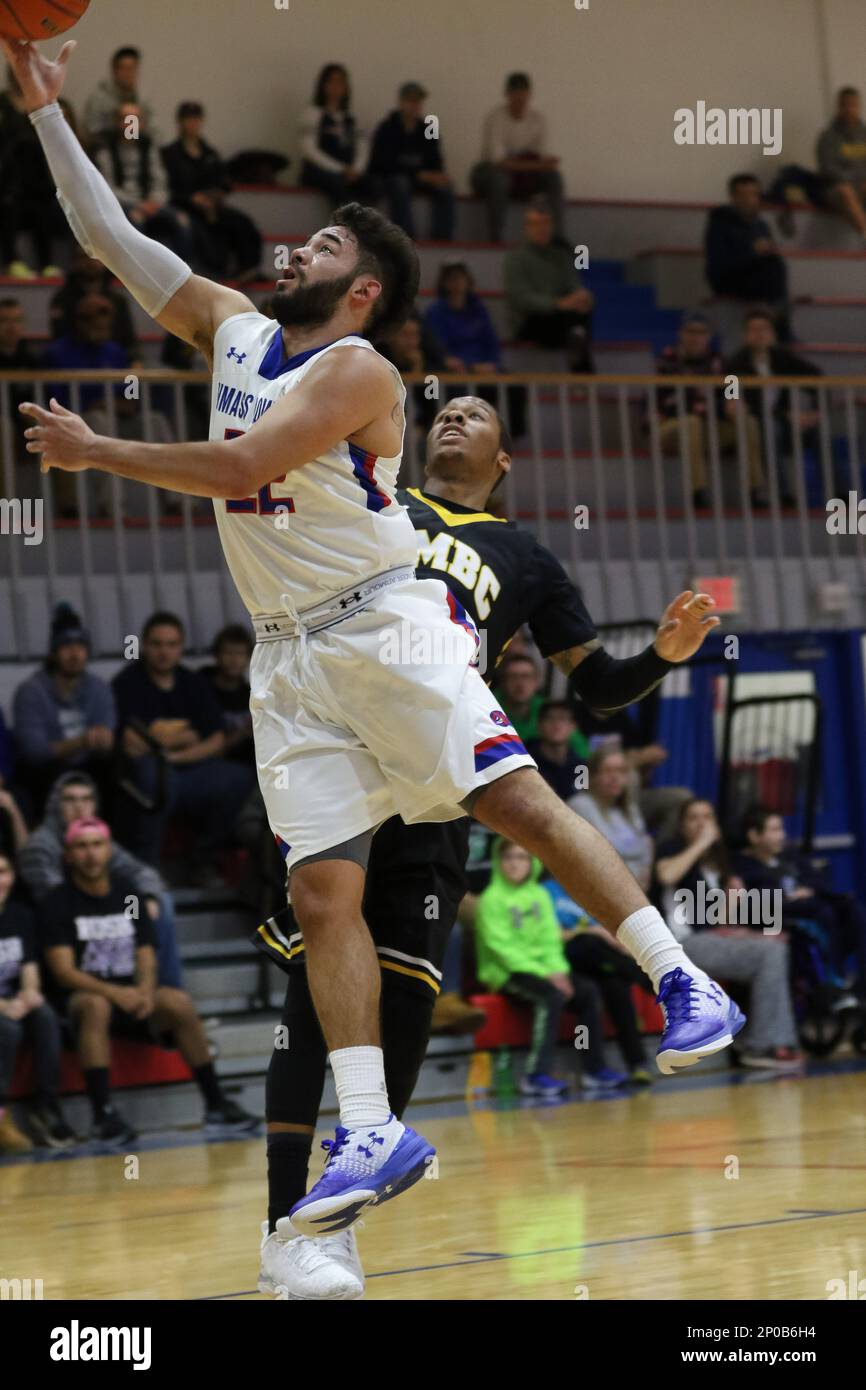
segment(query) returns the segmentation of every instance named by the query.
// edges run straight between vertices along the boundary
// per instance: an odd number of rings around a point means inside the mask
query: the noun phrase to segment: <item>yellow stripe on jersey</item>
[[[438,995],[441,988],[440,984],[436,981],[426,972],[408,968],[384,959],[380,955],[379,960],[380,968],[389,970],[418,979],[430,987],[434,994]]]
[[[268,931],[266,925],[262,924],[257,928],[258,933],[269,947],[288,960],[292,960],[299,954],[304,951],[304,945],[301,943],[289,949],[284,946],[271,935]]]
[[[476,522],[488,521],[506,523],[508,518],[497,517],[485,512],[481,512],[466,514],[455,513],[449,510],[443,505],[424,495],[419,489],[409,488],[407,492],[417,500],[431,509],[449,526],[456,526]]]

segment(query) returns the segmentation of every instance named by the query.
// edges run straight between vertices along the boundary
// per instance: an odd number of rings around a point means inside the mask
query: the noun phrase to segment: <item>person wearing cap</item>
[[[398,106],[379,124],[374,134],[369,164],[369,172],[375,196],[387,198],[390,218],[413,238],[416,234],[411,204],[412,196],[426,196],[431,202],[430,236],[434,241],[450,241],[454,237],[455,201],[450,177],[445,170],[440,139],[434,137],[424,113],[424,103],[429,93],[417,81],[407,81],[398,91]]]
[[[132,880],[109,871],[113,849],[110,829],[104,821],[92,816],[72,821],[65,833],[67,879],[40,903],[40,943],[52,980],[57,1006],[72,1024],[92,1115],[91,1138],[98,1141],[127,1143],[136,1137],[134,1130],[112,1103],[109,1082],[112,1037],[154,1042],[169,1032],[188,1065],[205,1102],[205,1127],[214,1134],[249,1132],[259,1123],[226,1096],[216,1076],[204,1027],[187,992],[158,985],[154,931]]]
[[[543,195],[550,205],[556,234],[561,236],[563,216],[563,186],[558,157],[550,154],[547,147],[547,124],[543,115],[531,105],[532,86],[529,76],[522,72],[514,72],[506,79],[503,104],[491,110],[484,121],[482,158],[472,171],[471,180],[473,191],[485,201],[490,239],[495,242],[502,242],[509,198],[525,199],[534,195]]]
[[[182,101],[176,111],[178,138],[160,151],[169,182],[171,206],[188,221],[191,230],[193,262],[201,272],[217,278],[234,278],[240,281],[258,278],[263,240],[254,222],[246,213],[227,205],[226,199],[232,185],[221,155],[202,136],[206,110],[198,101]]]
[[[43,667],[18,686],[13,697],[13,727],[18,755],[18,780],[29,792],[34,814],[40,812],[49,788],[61,773],[72,770],[87,770],[101,785],[106,783],[113,746],[116,721],[114,697],[108,684],[87,670],[91,640],[78,615],[67,603],[59,604],[52,619],[49,653]]]
[[[711,501],[708,485],[707,464],[710,413],[705,390],[699,386],[689,386],[683,390],[684,420],[680,422],[677,388],[659,389],[657,395],[659,441],[663,454],[679,455],[684,436],[694,507],[707,508]],[[725,370],[722,356],[713,350],[710,325],[701,314],[688,313],[682,320],[676,344],[663,349],[656,363],[656,375],[721,376]],[[745,414],[745,437],[753,505],[764,505],[764,475],[759,425],[755,417]],[[719,450],[735,459],[738,442],[736,421],[724,416],[722,394],[717,390],[713,396]]]

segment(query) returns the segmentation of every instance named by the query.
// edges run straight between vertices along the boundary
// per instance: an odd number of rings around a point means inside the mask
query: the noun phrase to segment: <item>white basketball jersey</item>
[[[402,451],[393,457],[379,457],[344,440],[323,455],[260,488],[256,496],[232,500],[214,499],[217,523],[228,566],[244,603],[253,617],[303,612],[362,580],[392,568],[416,563],[417,547],[414,529],[405,508],[396,500],[395,491]],[[347,344],[376,351],[367,340],[352,335],[284,360],[281,326],[255,311],[227,318],[215,335],[210,440],[230,439],[249,430],[274,403],[297,385],[321,355]],[[405,389],[396,368],[392,367],[405,405]]]

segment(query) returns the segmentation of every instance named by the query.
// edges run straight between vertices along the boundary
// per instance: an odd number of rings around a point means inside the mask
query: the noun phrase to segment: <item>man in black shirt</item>
[[[747,301],[759,301],[769,304],[778,318],[781,335],[789,339],[786,264],[773,240],[770,226],[761,216],[761,186],[753,175],[741,174],[732,177],[728,184],[730,202],[713,208],[709,214],[705,234],[706,277],[715,294]]]
[[[235,817],[253,784],[252,768],[224,757],[226,740],[222,712],[207,679],[181,664],[184,627],[172,613],[157,612],[149,618],[143,629],[140,661],[130,663],[113,681],[123,752],[131,759],[134,781],[148,797],[156,796],[160,767],[148,744],[131,724],[136,720],[160,746],[167,769],[166,803],[160,812],[127,812],[125,831],[129,849],[148,862],[157,865],[166,817],[176,811],[188,815],[198,834],[201,867],[211,863],[215,849],[228,840]]]
[[[575,755],[571,744],[577,726],[571,706],[565,701],[549,700],[542,705],[538,715],[538,738],[526,741],[527,751],[534,757],[541,775],[551,788],[565,801],[575,794]]]
[[[450,241],[453,237],[455,202],[450,178],[445,171],[439,138],[430,138],[423,111],[423,104],[428,94],[418,82],[405,82],[398,92],[398,107],[380,123],[374,134],[368,169],[371,182],[377,197],[384,193],[388,200],[390,219],[414,238],[415,234],[410,198],[421,195],[431,199],[431,238],[436,241]]]
[[[651,692],[671,667],[694,653],[719,620],[711,616],[712,600],[703,595],[680,594],[666,610],[654,643],[637,656],[619,661],[604,651],[583,600],[558,560],[528,532],[486,510],[487,502],[511,464],[511,440],[495,408],[478,397],[455,398],[439,411],[427,439],[425,488],[399,491],[419,539],[417,577],[441,579],[475,624],[481,638],[479,664],[488,682],[512,636],[526,623],[541,653],[567,675],[572,688],[598,713],[611,712]],[[469,819],[408,825],[395,816],[375,832],[367,870],[363,914],[373,938],[382,971],[382,1033],[388,1096],[394,1114],[400,1116],[411,1096],[426,1050],[447,940],[465,891]],[[270,1233],[304,1194],[312,1139],[325,1076],[326,1050],[302,967],[305,946],[288,908],[258,928],[255,943],[291,976],[282,1020],[291,1038],[291,1049],[274,1049],[268,1074],[267,1093]],[[294,1272],[303,1297],[303,1271]]]
[[[206,1105],[205,1124],[208,1129],[242,1132],[256,1128],[257,1121],[224,1095],[211,1062],[207,1039],[191,999],[185,991],[157,985],[155,939],[152,924],[130,880],[111,875],[108,868],[112,850],[109,827],[93,817],[72,822],[65,835],[69,880],[41,901],[41,943],[61,1007],[75,1027],[80,1060],[93,1115],[92,1137],[102,1141],[130,1141],[136,1133],[112,1106],[109,1087],[110,1038],[120,1036],[148,1042],[170,1031],[198,1085]]]
[[[28,1117],[29,1126],[40,1141],[53,1148],[66,1148],[75,1142],[75,1136],[65,1121],[58,1100],[61,1045],[58,1017],[42,995],[33,915],[23,903],[10,899],[16,876],[9,855],[0,852],[0,1154],[27,1151],[32,1147],[29,1139],[17,1126],[7,1105],[7,1095],[20,1046],[27,1042],[33,1046],[35,1069],[35,1092]]]
[[[249,628],[240,624],[228,624],[216,635],[212,649],[215,663],[201,668],[199,674],[207,680],[222,711],[225,736],[224,754],[227,758],[254,766],[255,762],[252,733],[252,720],[249,706],[250,688],[247,676],[253,643]]]

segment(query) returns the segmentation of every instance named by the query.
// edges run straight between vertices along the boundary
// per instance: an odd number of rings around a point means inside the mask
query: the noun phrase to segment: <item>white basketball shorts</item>
[[[472,622],[441,581],[408,579],[385,588],[357,611],[320,631],[256,642],[250,666],[251,702],[258,777],[271,827],[287,867],[371,829],[398,813],[407,822],[452,820],[464,814],[459,804],[474,790],[521,766],[537,766],[473,665],[479,638]],[[278,626],[260,619],[255,623],[259,633]]]

